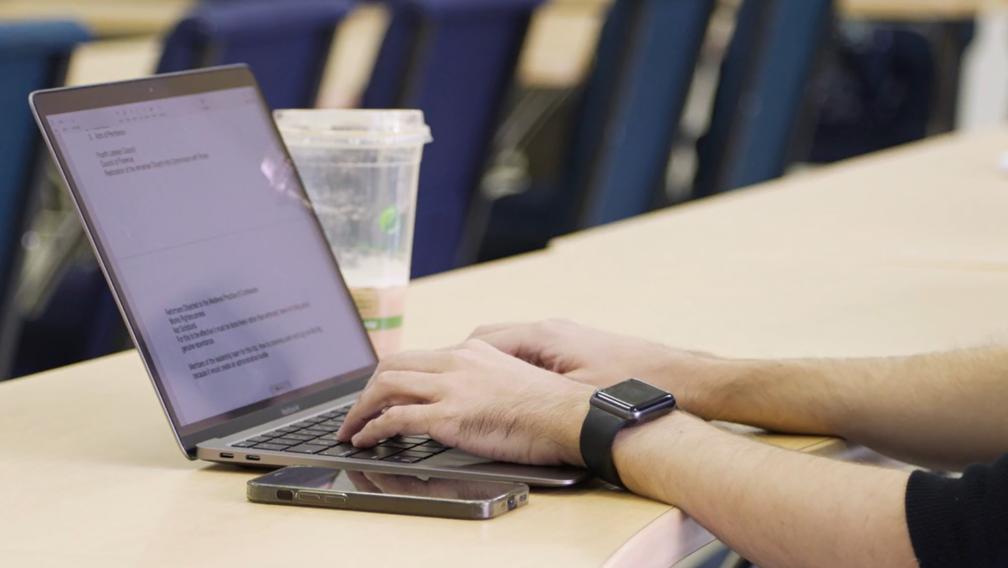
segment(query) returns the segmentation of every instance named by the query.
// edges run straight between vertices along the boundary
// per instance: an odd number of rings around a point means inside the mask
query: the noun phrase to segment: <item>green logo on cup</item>
[[[379,216],[378,222],[381,230],[387,234],[391,234],[397,232],[399,228],[399,218],[397,210],[395,206],[389,206],[384,209]]]

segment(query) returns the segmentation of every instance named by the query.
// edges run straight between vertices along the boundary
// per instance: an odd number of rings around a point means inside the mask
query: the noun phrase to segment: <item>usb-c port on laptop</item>
[[[232,453],[221,452],[219,455],[221,458],[225,458],[230,459],[234,458],[234,454]]]
[[[246,455],[245,458],[250,461],[260,461],[260,456],[256,455]]]

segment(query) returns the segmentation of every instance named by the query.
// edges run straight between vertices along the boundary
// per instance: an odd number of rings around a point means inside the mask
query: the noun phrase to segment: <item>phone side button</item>
[[[345,495],[326,495],[323,499],[325,503],[330,504],[341,504],[345,503],[347,499]]]
[[[321,502],[321,497],[317,494],[300,492],[296,495],[298,500],[304,502]]]

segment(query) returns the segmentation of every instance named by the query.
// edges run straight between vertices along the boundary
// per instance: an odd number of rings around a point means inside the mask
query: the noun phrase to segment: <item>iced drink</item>
[[[277,122],[363,320],[380,355],[398,351],[405,312],[405,296],[409,279],[418,174],[423,145],[432,139],[420,111],[394,110],[280,110],[275,113]]]

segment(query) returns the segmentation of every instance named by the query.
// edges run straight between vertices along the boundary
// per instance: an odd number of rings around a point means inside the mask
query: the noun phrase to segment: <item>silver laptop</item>
[[[568,486],[586,477],[582,470],[490,462],[421,436],[395,437],[366,450],[338,443],[334,433],[378,362],[329,247],[253,77],[245,66],[228,66],[124,82],[35,92],[29,97],[34,114],[71,193],[96,254],[181,448],[189,458],[256,466],[314,465],[516,481],[545,486]]]

